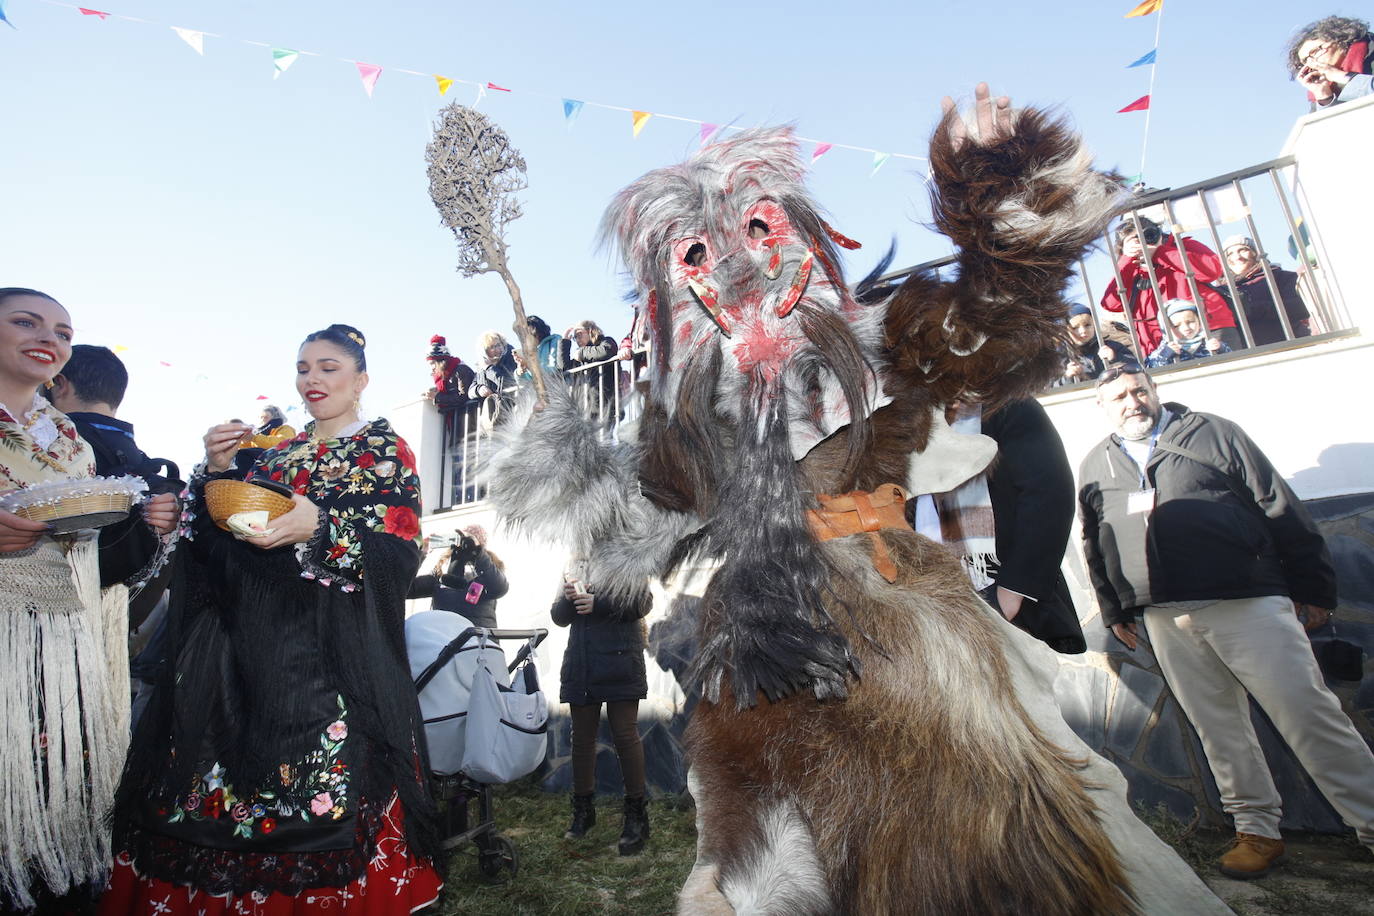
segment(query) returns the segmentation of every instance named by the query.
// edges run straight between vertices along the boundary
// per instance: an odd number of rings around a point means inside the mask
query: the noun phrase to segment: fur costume
[[[1048,739],[1020,703],[1006,655],[1010,627],[976,597],[956,557],[905,526],[819,542],[807,520],[821,495],[851,494],[914,479],[920,492],[945,489],[981,471],[995,450],[944,426],[943,408],[958,398],[995,406],[1034,393],[1059,371],[1061,289],[1075,260],[1101,230],[1117,201],[1115,188],[1065,126],[1026,109],[1009,138],[959,144],[946,117],[931,149],[935,223],[960,248],[957,280],[912,275],[897,288],[845,285],[832,231],[800,184],[805,169],[789,129],[753,130],[703,150],[683,164],[649,173],[616,196],[602,226],[626,258],[651,339],[652,375],[637,443],[605,443],[558,393],[494,462],[492,496],[508,523],[589,556],[588,580],[601,592],[632,592],[687,561],[719,564],[704,593],[693,676],[703,693],[687,732],[698,819],[698,862],[680,898],[681,913],[1136,913],[1126,869],[1102,824],[1077,760]],[[880,553],[896,563],[895,582],[874,570]]]

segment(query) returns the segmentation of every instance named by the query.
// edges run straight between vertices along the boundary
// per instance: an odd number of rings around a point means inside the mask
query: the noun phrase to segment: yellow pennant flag
[[[127,352],[129,348],[123,345],[115,345],[113,349],[116,354],[120,353]]]
[[[1162,8],[1163,0],[1144,0],[1127,14],[1126,13],[1124,18],[1140,17],[1158,12]]]
[[[437,83],[439,92],[442,97],[449,89],[455,80],[445,77],[435,74],[434,77]]]
[[[633,135],[637,138],[648,120],[652,117],[652,113],[643,111],[632,111],[632,119]]]

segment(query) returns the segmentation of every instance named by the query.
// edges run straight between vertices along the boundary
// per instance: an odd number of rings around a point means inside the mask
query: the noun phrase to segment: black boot
[[[583,837],[594,825],[596,819],[593,794],[572,794],[573,817],[570,827],[565,833],[565,839],[577,839]]]
[[[641,796],[636,797],[626,796],[622,832],[618,845],[619,854],[623,856],[636,854],[642,850],[650,834],[650,828],[645,797]]]

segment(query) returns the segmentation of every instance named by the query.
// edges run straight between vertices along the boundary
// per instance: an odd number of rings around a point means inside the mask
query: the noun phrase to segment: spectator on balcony
[[[427,358],[433,383],[426,396],[435,403],[436,407],[445,414],[452,413],[465,406],[469,398],[469,388],[476,373],[459,358],[451,354],[442,335],[435,335],[431,337],[431,348]]]
[[[614,408],[617,385],[618,368],[615,363],[607,363],[617,355],[618,349],[616,341],[606,336],[594,321],[584,320],[569,328],[560,345],[560,368],[569,373],[587,366],[574,374],[572,380],[575,401],[594,418],[608,415]]]
[[[546,378],[559,372],[559,356],[562,337],[551,332],[549,325],[539,316],[528,316],[527,324],[537,342],[537,358]],[[517,371],[517,378],[522,382],[533,379],[532,372],[525,363],[521,348],[516,348],[513,353]]]
[[[1127,312],[1131,317],[1142,352],[1150,353],[1158,348],[1164,336],[1159,320],[1159,307],[1150,280],[1150,264],[1164,300],[1189,298],[1193,295],[1183,260],[1186,254],[1204,304],[1208,330],[1235,351],[1246,347],[1227,302],[1210,284],[1222,278],[1223,270],[1217,254],[1206,246],[1190,238],[1182,238],[1182,253],[1175,237],[1165,236],[1159,225],[1147,218],[1138,217],[1139,233],[1134,220],[1127,217],[1118,228],[1116,242],[1119,272],[1128,292],[1124,301],[1116,279],[1111,280],[1101,301],[1102,307],[1113,312]]]
[[[1237,235],[1229,238],[1223,245],[1223,253],[1234,278],[1243,314],[1247,318],[1254,346],[1278,342],[1287,338],[1267,281],[1258,247],[1251,238]],[[1310,315],[1298,292],[1297,286],[1298,276],[1293,272],[1269,265],[1295,338],[1310,336]]]
[[[1060,385],[1071,384],[1097,378],[1107,365],[1136,361],[1130,347],[1129,332],[1125,326],[1113,321],[1102,328],[1100,343],[1092,312],[1087,306],[1076,303],[1070,306],[1067,325],[1071,342],[1065,349],[1065,368]]]
[[[1287,46],[1287,64],[1290,75],[1306,88],[1314,110],[1370,95],[1374,90],[1374,38],[1367,21],[1336,16],[1329,16],[1309,24],[1294,36]]]
[[[491,330],[484,333],[479,341],[484,360],[484,366],[476,375],[470,388],[471,400],[479,405],[484,423],[494,423],[509,415],[515,404],[516,370],[514,349],[498,331]]]
[[[1206,336],[1197,312],[1197,305],[1190,300],[1178,299],[1166,302],[1165,315],[1174,331],[1174,339],[1163,341],[1148,357],[1146,362],[1147,368],[1156,368],[1224,353],[1231,352],[1232,348],[1216,336]]]

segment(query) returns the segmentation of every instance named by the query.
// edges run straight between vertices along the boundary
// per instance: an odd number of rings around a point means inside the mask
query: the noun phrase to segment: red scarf
[[[1367,39],[1351,43],[1347,52],[1340,65],[1342,70],[1348,73],[1368,74],[1366,58],[1369,50],[1369,41]],[[1315,102],[1315,97],[1310,90],[1308,94],[1309,101]],[[1333,94],[1338,94],[1334,84],[1330,84]]]

